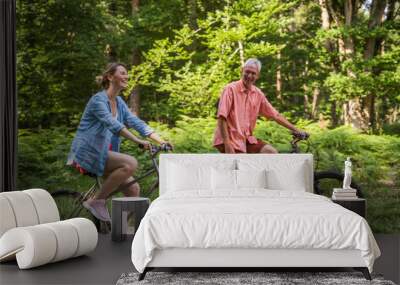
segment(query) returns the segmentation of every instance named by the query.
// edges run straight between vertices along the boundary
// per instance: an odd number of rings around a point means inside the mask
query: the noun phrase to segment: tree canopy
[[[17,9],[18,20],[17,24],[19,113],[19,122],[22,127],[51,126],[61,122],[71,126],[76,125],[87,99],[98,89],[94,80],[108,61],[122,61],[130,67],[130,89],[124,94],[130,104],[137,104],[136,108],[145,119],[163,121],[173,125],[180,116],[207,117],[215,113],[215,104],[224,85],[240,77],[240,68],[246,58],[258,57],[263,65],[258,85],[278,109],[295,120],[300,119],[321,120],[332,126],[346,124],[365,131],[373,131],[398,121],[400,104],[400,69],[399,0],[305,0],[301,1],[255,0],[224,1],[188,0],[149,1],[129,0],[69,0],[49,0],[30,3],[18,1]]]

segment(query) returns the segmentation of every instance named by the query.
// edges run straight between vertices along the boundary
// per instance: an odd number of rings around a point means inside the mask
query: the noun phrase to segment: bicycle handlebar
[[[292,136],[293,138],[291,142],[290,143],[292,147],[292,153],[299,153],[299,148],[296,144],[302,140],[307,140],[310,136],[308,133],[304,132],[292,132]]]
[[[172,151],[173,149],[172,145],[168,143],[164,143],[159,146],[151,144],[150,145],[150,150],[149,148],[150,153],[154,156],[155,155],[161,151],[168,152],[168,151]],[[144,149],[144,145],[143,144],[139,144],[139,148]]]
[[[172,145],[168,143],[164,143],[159,146],[154,145],[150,145],[152,146],[152,150],[159,152],[159,151],[163,151],[167,152],[168,151],[172,151],[173,149]]]
[[[292,135],[293,139],[306,140],[311,136],[308,133],[304,132],[292,132]]]

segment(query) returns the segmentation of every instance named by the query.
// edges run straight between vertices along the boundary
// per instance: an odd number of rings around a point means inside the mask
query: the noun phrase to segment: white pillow
[[[266,168],[261,170],[236,170],[237,182],[237,186],[239,189],[242,188],[266,188],[268,187],[267,180],[267,172]]]
[[[267,185],[269,189],[279,190],[298,191],[306,192],[306,187],[307,183],[306,178],[305,163],[303,162],[301,163],[297,163],[290,165],[290,169],[286,169],[286,171],[282,171],[281,169],[269,169],[267,172]]]
[[[230,191],[238,189],[237,188],[236,170],[230,169],[221,169],[212,167],[212,188],[216,191],[226,190]]]
[[[296,160],[296,156],[287,158],[283,157],[276,157],[272,156],[267,158],[242,159],[238,161],[238,168],[241,170],[255,171],[263,169],[267,170],[266,174],[267,180],[267,189],[274,190],[303,191],[307,191],[308,185],[312,184],[308,176],[312,170],[308,161],[304,160]]]
[[[211,190],[212,185],[211,180],[211,167],[199,166],[188,165],[178,164],[170,162],[168,165],[168,174],[167,185],[168,191],[182,191],[194,189],[200,189]]]

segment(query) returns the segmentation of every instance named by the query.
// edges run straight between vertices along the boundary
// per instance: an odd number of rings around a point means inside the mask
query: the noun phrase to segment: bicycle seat
[[[94,178],[98,177],[97,176],[97,175],[88,171],[80,166],[79,164],[74,161],[71,166],[75,168],[77,170],[78,170],[80,174],[84,175]]]
[[[87,172],[85,173],[82,174],[88,176],[92,178],[97,178],[97,175],[96,174],[89,172]]]

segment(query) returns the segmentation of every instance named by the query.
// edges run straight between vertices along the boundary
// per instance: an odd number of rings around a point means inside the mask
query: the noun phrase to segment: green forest
[[[353,175],[367,199],[367,219],[375,233],[400,233],[400,1],[396,0],[168,0],[58,0],[28,1],[17,0],[17,77],[18,99],[18,189],[43,188],[52,191],[63,188],[85,191],[92,180],[65,166],[69,148],[85,106],[91,96],[100,90],[96,80],[108,62],[123,62],[129,67],[129,88],[122,93],[131,110],[176,146],[174,152],[204,153],[217,151],[211,145],[216,122],[216,103],[225,84],[240,78],[241,67],[247,58],[256,57],[262,62],[262,68],[257,85],[275,108],[297,126],[311,133],[309,144],[301,143],[302,152],[308,150],[314,154],[316,170],[335,170],[343,173],[344,161],[348,155],[353,159]],[[271,121],[261,118],[257,121],[256,136],[270,143],[283,152],[290,148],[290,132]],[[148,155],[129,142],[124,140],[121,151],[136,156],[143,170],[150,162]],[[142,186],[142,195],[146,196],[146,181]],[[158,193],[151,193],[150,198],[155,199]]]

